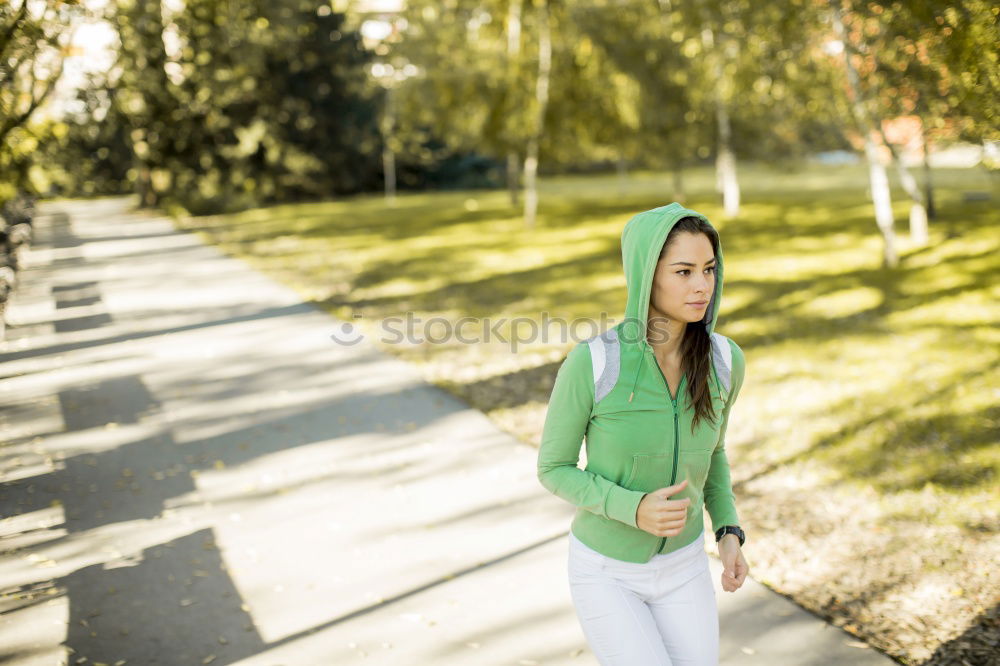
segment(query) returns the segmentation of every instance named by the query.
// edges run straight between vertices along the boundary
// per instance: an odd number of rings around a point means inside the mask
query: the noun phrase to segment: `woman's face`
[[[709,300],[714,292],[716,260],[711,242],[704,233],[679,232],[666,254],[657,264],[651,288],[649,317],[662,317],[687,323],[700,321],[707,311]]]

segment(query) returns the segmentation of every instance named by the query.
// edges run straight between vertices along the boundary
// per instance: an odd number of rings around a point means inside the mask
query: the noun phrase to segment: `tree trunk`
[[[619,152],[616,164],[618,195],[620,197],[624,197],[627,183],[627,178],[628,164],[621,148],[619,148]]]
[[[728,115],[723,106],[717,104],[717,117],[720,131],[716,168],[721,180],[724,213],[727,218],[734,218],[739,214],[740,204],[740,189],[737,176],[735,156],[731,149],[728,121]]]
[[[713,88],[713,98],[717,127],[716,176],[717,190],[721,192],[725,217],[734,218],[739,214],[740,204],[740,189],[736,169],[736,162],[731,143],[731,127],[727,104],[728,81],[724,79],[725,73],[724,61],[727,55],[726,51],[729,47],[726,36],[720,36],[718,44],[713,46],[715,35],[711,28],[705,28],[702,33],[703,42],[706,46],[706,52],[712,61],[712,69],[716,84]]]
[[[507,27],[507,62],[508,92],[516,90],[516,79],[518,58],[520,53],[521,20],[522,0],[511,0],[508,6]],[[506,180],[511,206],[516,208],[518,204],[520,184],[520,169],[518,153],[513,149],[509,149],[507,153]]]
[[[514,207],[518,206],[520,184],[519,183],[520,169],[519,158],[515,150],[511,150],[507,152],[506,179],[511,205]]]
[[[155,208],[157,201],[155,193],[152,186],[151,177],[151,168],[143,162],[138,171],[138,175],[136,183],[136,190],[138,194],[141,208]]]
[[[672,168],[672,176],[673,200],[683,204],[686,195],[684,191],[683,174],[682,166],[680,162],[675,162]]]
[[[864,137],[865,155],[868,163],[871,195],[877,225],[883,237],[883,267],[894,267],[898,265],[890,191],[885,168],[880,162],[872,136],[873,130],[862,100],[858,76],[850,60],[850,48],[838,6],[834,3],[831,8],[835,31],[844,46],[843,52],[847,76],[853,98],[849,102],[855,121]]]
[[[936,210],[934,200],[932,177],[931,168],[929,162],[929,145],[926,127],[923,117],[921,117],[921,131],[923,160],[924,182],[924,197],[926,204],[927,217],[932,220],[936,218]]]
[[[539,146],[544,126],[544,117],[547,105],[551,62],[551,40],[547,0],[541,0],[539,4],[539,57],[538,76],[536,88],[536,115],[533,132],[528,144],[525,165],[525,203],[524,216],[526,227],[530,229],[534,227],[536,218],[538,205],[537,176]]]
[[[876,223],[883,237],[883,267],[895,267],[898,263],[890,189],[885,167],[879,159],[876,146],[870,135],[866,133],[865,140],[865,152],[869,167],[869,173],[871,196],[875,213]]]
[[[876,125],[884,143],[888,148],[892,157],[892,161],[896,165],[901,184],[912,201],[909,218],[911,242],[918,247],[927,245],[928,239],[928,233],[927,214],[922,195],[916,181],[903,163],[902,156],[888,139],[878,119],[876,119]]]
[[[382,157],[384,177],[385,199],[388,204],[395,204],[396,198],[396,182],[395,157],[390,142],[392,136],[394,124],[394,97],[391,85],[386,88],[386,106],[382,126],[383,144]]]

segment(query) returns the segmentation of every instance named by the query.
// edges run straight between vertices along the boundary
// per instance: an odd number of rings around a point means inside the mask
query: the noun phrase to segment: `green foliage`
[[[132,147],[128,140],[129,132],[127,121],[110,102],[103,75],[93,73],[88,76],[89,82],[77,91],[74,109],[59,121],[51,123],[51,130],[47,131],[45,126],[34,124],[31,129],[39,138],[38,147],[30,157],[35,171],[45,175],[46,187],[36,190],[45,193],[84,196],[123,194],[131,191],[126,182],[133,160]]]
[[[117,81],[112,84],[115,106],[128,121],[137,164],[131,175],[146,202],[197,213],[237,210],[270,202],[314,198],[369,189],[377,185],[378,96],[367,87],[363,68],[369,59],[356,34],[344,30],[344,15],[317,11],[315,3],[298,0],[279,2],[228,3],[217,0],[188,0],[181,11],[162,22],[158,0],[138,0],[129,7],[119,7],[112,15],[122,39]],[[176,35],[177,51],[167,54],[162,36],[166,32]]]
[[[698,163],[715,154],[717,129],[713,97],[720,85],[713,66],[719,56],[730,83],[723,92],[733,128],[733,147],[740,157],[764,160],[796,158],[818,150],[849,147],[840,130],[839,110],[828,102],[837,72],[818,51],[811,25],[820,21],[820,10],[794,0],[773,3],[729,2],[693,2],[661,0],[657,2],[583,2],[551,3],[550,12],[555,36],[551,90],[541,147],[542,163],[550,173],[584,163],[625,159],[633,164],[657,167]],[[520,150],[530,133],[537,52],[534,4],[523,2],[518,23],[510,19],[516,0],[458,4],[445,10],[436,3],[421,0],[407,3],[405,38],[392,46],[389,56],[420,65],[421,75],[401,86],[402,134],[437,133],[456,146],[473,147],[501,157],[509,150]],[[520,35],[513,54],[507,41],[511,34]],[[714,30],[714,39],[705,40],[707,28]],[[451,65],[461,53],[461,69]]]
[[[951,136],[977,143],[986,140],[1000,140],[1000,54],[996,47],[1000,40],[1000,6],[985,0],[959,0],[946,3],[923,0],[903,3],[890,1],[856,3],[852,17],[858,43],[863,50],[858,64],[866,70],[865,85],[870,95],[877,98],[886,115],[917,113],[923,116],[932,128],[946,128]]]
[[[67,134],[0,141],[0,180],[25,182],[32,165],[67,193],[136,190],[144,203],[182,212],[224,211],[382,189],[384,147],[392,148],[400,187],[497,183],[508,155],[521,155],[534,131],[540,4],[536,0],[411,0],[398,18],[399,32],[369,52],[356,32],[358,16],[346,16],[310,0],[118,0],[108,4],[107,17],[121,38],[117,64],[80,94],[84,112],[66,119]],[[853,124],[842,58],[831,53],[830,5],[803,0],[596,0],[546,3],[553,34],[553,68],[540,145],[541,170],[551,173],[615,162],[656,168],[703,164],[717,153],[724,108],[733,136],[729,142],[739,159],[790,163],[819,150],[847,147]],[[950,3],[846,2],[844,15],[873,115],[885,118],[916,112],[943,139],[998,138],[998,9],[983,0]],[[45,22],[15,32],[18,38],[6,44],[29,55],[32,44],[46,43]],[[374,64],[405,74],[397,78],[372,76]],[[0,90],[0,111],[9,109],[10,86]],[[11,8],[0,8],[0,18],[11,19]]]
[[[5,1],[0,4],[0,204],[21,190],[37,193],[49,189],[47,175],[32,158],[40,143],[51,133],[60,133],[58,124],[45,123],[44,127],[29,129],[29,124],[39,108],[50,96],[62,74],[64,63],[62,41],[69,25],[84,12],[78,0],[42,0],[35,2],[21,0],[17,3]]]

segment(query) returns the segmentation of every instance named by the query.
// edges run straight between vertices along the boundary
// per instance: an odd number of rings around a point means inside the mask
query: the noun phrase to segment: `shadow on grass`
[[[964,414],[940,414],[928,417],[921,416],[920,410],[978,378],[988,377],[1000,370],[1000,361],[954,378],[949,384],[932,395],[928,394],[913,404],[895,404],[880,410],[868,410],[849,421],[846,415],[857,411],[855,404],[860,399],[865,405],[880,405],[887,394],[902,390],[908,380],[902,378],[893,385],[860,397],[855,396],[816,410],[814,414],[802,414],[803,418],[833,414],[845,415],[835,433],[820,438],[806,448],[772,462],[733,485],[738,490],[777,470],[824,453],[845,478],[866,482],[882,492],[895,492],[920,489],[927,481],[955,491],[996,483],[995,469],[961,461],[962,455],[995,446],[998,430],[982,427],[983,423],[1000,422],[1000,405]],[[864,456],[853,450],[849,453],[839,454],[835,451],[843,442],[854,438],[877,423],[889,424],[892,437],[870,440]]]
[[[977,382],[997,371],[995,351],[967,348],[985,325],[950,303],[966,295],[981,295],[983,304],[993,303],[988,287],[1000,272],[1000,252],[988,240],[998,236],[991,202],[961,202],[965,173],[943,174],[937,194],[940,216],[931,222],[932,245],[908,250],[906,201],[897,198],[894,207],[901,259],[896,269],[879,268],[881,243],[864,190],[863,170],[782,175],[783,188],[774,189],[766,173],[752,174],[768,188],[747,194],[740,218],[722,221],[715,193],[695,192],[682,203],[718,221],[727,264],[726,287],[719,327],[742,331],[735,338],[750,356],[784,353],[815,359],[815,369],[829,382],[853,381],[836,373],[846,359],[827,358],[823,347],[845,338],[877,346],[920,332],[936,338],[934,355],[945,363],[971,352],[982,354]],[[408,195],[393,209],[376,198],[259,210],[211,222],[206,228],[247,253],[280,237],[291,240],[273,253],[309,284],[322,284],[341,263],[357,262],[343,287],[313,301],[327,309],[362,310],[370,318],[448,311],[465,316],[503,316],[510,311],[556,311],[585,319],[603,312],[622,318],[626,295],[619,241],[622,226],[633,214],[667,203],[654,180],[649,191],[616,197],[610,180],[583,180],[577,189],[562,181],[551,195],[543,197],[537,229],[527,232],[503,191]],[[912,490],[929,481],[956,492],[996,483],[993,471],[954,458],[995,443],[997,417],[996,408],[972,409],[966,414],[927,413],[926,405],[942,399],[942,392],[922,393],[905,379],[922,361],[914,356],[911,367],[899,367],[876,392],[858,386],[879,409],[859,409],[857,398],[824,406],[823,416],[841,422],[836,431],[774,466],[822,451],[844,477],[863,479],[885,492]],[[559,363],[550,363],[468,382],[446,382],[450,390],[485,411],[547,400]],[[879,435],[865,445],[869,455],[855,456],[843,446],[874,425],[894,435]],[[901,316],[932,305],[947,313],[935,322],[933,310],[915,323],[894,323]],[[826,313],[810,303],[843,297],[854,307]],[[313,269],[308,258],[331,247],[332,263]],[[956,362],[948,390],[971,380]],[[766,382],[781,382],[781,371],[760,370]],[[446,364],[451,349],[442,345],[432,350]],[[535,254],[532,261],[517,261],[524,253]],[[471,198],[479,209],[465,209]]]
[[[944,643],[937,648],[932,656],[922,663],[925,665],[946,663],[965,664],[975,666],[995,664],[997,659],[997,631],[1000,626],[1000,604],[997,604],[979,615],[971,625],[960,635]]]
[[[385,268],[374,268],[361,274],[358,281],[368,285],[408,275],[415,278],[427,274],[413,268],[421,266],[441,266],[442,262],[451,264],[454,268],[450,281],[439,287],[398,296],[360,298],[349,294],[318,302],[320,306],[349,306],[356,309],[373,308],[370,313],[388,316],[410,311],[432,312],[438,310],[455,310],[470,316],[484,316],[498,311],[513,302],[550,291],[547,285],[553,281],[570,279],[577,274],[581,262],[596,272],[610,270],[616,261],[614,255],[602,250],[560,262],[474,279],[463,279],[463,269],[473,265],[447,259],[444,252],[441,256],[396,262]]]

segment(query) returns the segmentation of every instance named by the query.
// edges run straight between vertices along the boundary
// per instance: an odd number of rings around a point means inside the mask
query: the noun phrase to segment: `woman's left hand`
[[[721,580],[724,591],[732,592],[741,587],[749,571],[748,565],[742,553],[738,537],[732,534],[726,534],[718,544],[719,553],[724,569]]]

